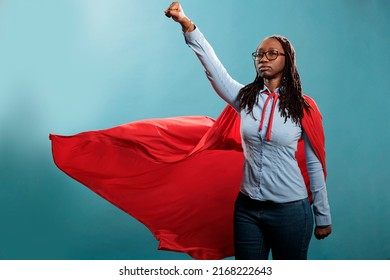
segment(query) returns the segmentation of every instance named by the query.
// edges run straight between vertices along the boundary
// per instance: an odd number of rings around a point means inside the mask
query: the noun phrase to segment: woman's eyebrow
[[[279,49],[275,47],[270,47],[268,50],[268,51],[273,50],[278,50],[279,52]],[[264,50],[263,48],[259,48],[258,50],[257,48],[257,52],[261,51],[265,51]]]

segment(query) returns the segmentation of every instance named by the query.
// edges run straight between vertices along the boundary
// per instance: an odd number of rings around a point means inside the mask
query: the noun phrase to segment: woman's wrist
[[[183,32],[185,33],[193,31],[195,29],[195,25],[194,24],[191,20],[187,18],[186,20],[181,23],[182,29]]]

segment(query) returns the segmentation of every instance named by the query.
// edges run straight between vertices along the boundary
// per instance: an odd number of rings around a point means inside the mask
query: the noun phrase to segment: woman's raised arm
[[[237,112],[240,110],[239,101],[237,98],[239,90],[244,86],[233,79],[232,79],[216,55],[213,49],[203,35],[190,19],[185,14],[179,2],[173,2],[165,12],[165,16],[170,17],[181,25],[185,38],[187,44],[195,53],[202,64],[206,73],[207,78],[208,78],[217,94],[234,108]]]

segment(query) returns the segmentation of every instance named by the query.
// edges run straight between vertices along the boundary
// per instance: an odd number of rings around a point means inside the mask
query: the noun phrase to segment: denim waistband
[[[250,198],[249,196],[239,191],[238,198],[239,199],[251,205],[265,207],[272,207],[285,206],[289,206],[298,205],[307,201],[308,201],[308,198],[301,199],[288,202],[278,203],[280,202],[275,202],[267,200],[263,201]]]

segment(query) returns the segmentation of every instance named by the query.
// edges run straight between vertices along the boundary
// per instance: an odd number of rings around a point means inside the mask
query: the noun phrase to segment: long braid
[[[293,122],[300,124],[303,114],[304,99],[303,98],[300,77],[296,65],[295,56],[295,52],[293,47],[286,37],[275,35],[267,38],[272,38],[278,40],[281,44],[286,55],[284,71],[280,91],[280,100],[279,111],[286,122],[289,117]],[[257,74],[255,80],[241,89],[237,98],[240,100],[240,107],[253,115],[253,107],[257,104],[259,92],[264,87],[264,79]]]

